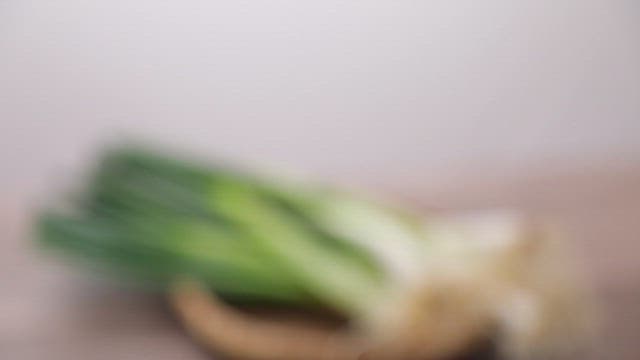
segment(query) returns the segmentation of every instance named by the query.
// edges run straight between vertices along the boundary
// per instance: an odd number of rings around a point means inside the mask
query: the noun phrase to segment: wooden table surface
[[[211,358],[191,342],[172,318],[160,297],[95,281],[90,276],[35,252],[28,240],[29,205],[14,194],[6,194],[4,204],[0,208],[0,343],[0,359],[152,359],[156,360],[173,359],[195,360]],[[570,235],[580,259],[588,269],[602,313],[601,334],[590,359],[640,360],[640,185],[640,166],[636,168],[597,170],[584,170],[535,176],[522,176],[509,180],[472,183],[459,178],[446,185],[389,191],[402,200],[430,208],[445,210],[464,210],[500,207],[513,207],[551,219],[565,228]]]

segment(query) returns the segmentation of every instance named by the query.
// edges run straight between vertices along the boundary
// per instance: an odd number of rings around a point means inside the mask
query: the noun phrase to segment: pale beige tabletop
[[[160,297],[96,281],[88,275],[52,259],[42,256],[32,249],[28,236],[29,207],[15,194],[6,194],[0,212],[0,359],[152,359],[156,360],[173,359],[197,360],[212,358],[191,342],[174,320]],[[515,207],[537,215],[549,218],[566,228],[572,239],[582,262],[586,264],[602,307],[602,329],[596,349],[589,357],[593,359],[640,360],[640,196],[640,167],[621,169],[566,171],[488,183],[457,179],[447,186],[386,190],[399,198],[427,209],[450,210],[466,210],[501,207]]]

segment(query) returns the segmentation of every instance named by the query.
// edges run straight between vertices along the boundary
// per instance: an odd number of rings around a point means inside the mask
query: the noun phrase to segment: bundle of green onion
[[[548,275],[548,251],[542,252],[536,244],[541,236],[530,236],[517,220],[501,218],[425,222],[418,216],[337,190],[289,181],[258,177],[226,167],[214,167],[137,148],[122,147],[108,151],[101,159],[88,187],[76,201],[72,212],[50,211],[43,213],[38,222],[39,239],[48,246],[63,250],[129,279],[139,279],[163,288],[184,277],[196,280],[230,303],[241,302],[274,303],[293,306],[330,308],[351,320],[352,327],[380,346],[423,347],[430,356],[447,355],[473,339],[500,334],[507,350],[520,355],[544,346],[560,331],[549,325],[548,316],[561,316],[553,320],[574,323],[575,316],[561,314],[574,306],[574,292],[554,274]]]

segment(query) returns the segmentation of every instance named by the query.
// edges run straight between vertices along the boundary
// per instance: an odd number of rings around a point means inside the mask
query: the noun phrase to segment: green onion
[[[550,313],[573,306],[574,292],[556,276],[537,271],[548,254],[543,245],[531,246],[531,241],[544,244],[540,236],[530,237],[518,220],[497,221],[489,220],[422,221],[420,217],[377,202],[334,189],[261,177],[224,166],[212,166],[140,148],[121,147],[107,151],[100,160],[86,187],[76,199],[71,214],[56,209],[43,211],[37,223],[38,238],[41,243],[126,279],[167,290],[178,279],[188,278],[199,281],[228,302],[274,303],[299,307],[319,307],[332,309],[350,319],[353,326],[379,344],[391,346],[428,347],[430,354],[447,354],[467,343],[470,338],[479,338],[498,328],[504,328],[505,350],[521,354],[543,346],[537,333]],[[517,314],[529,312],[527,320]]]

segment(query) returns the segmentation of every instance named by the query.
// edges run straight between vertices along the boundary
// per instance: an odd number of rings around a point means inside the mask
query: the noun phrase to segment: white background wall
[[[385,0],[321,1],[167,0],[53,1],[7,0],[0,2],[0,187],[31,191],[85,162],[96,147],[122,133],[175,144],[206,154],[218,154],[256,163],[265,162],[366,182],[375,179],[400,186],[409,182],[434,181],[456,175],[509,173],[551,164],[640,163],[640,4],[633,0],[497,0],[429,1]]]

